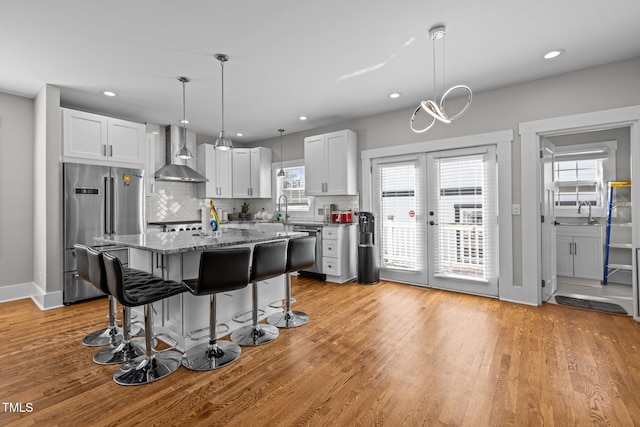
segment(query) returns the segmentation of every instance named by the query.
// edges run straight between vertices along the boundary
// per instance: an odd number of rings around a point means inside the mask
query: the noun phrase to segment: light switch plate
[[[512,207],[512,214],[515,215],[520,215],[521,213],[521,208],[520,204],[513,204]]]

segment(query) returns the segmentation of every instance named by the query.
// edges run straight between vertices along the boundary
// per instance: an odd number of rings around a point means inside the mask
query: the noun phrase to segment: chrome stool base
[[[122,329],[116,326],[112,328],[110,327],[93,332],[84,337],[82,341],[83,345],[91,347],[104,346],[108,345],[112,343],[112,335],[115,340],[116,345],[122,343]]]
[[[181,353],[171,350],[156,353],[152,356],[141,356],[125,364],[114,374],[113,378],[116,383],[122,385],[140,385],[149,383],[160,379],[172,373],[177,370],[181,363]]]
[[[206,371],[220,368],[236,360],[241,355],[241,349],[239,345],[235,343],[227,341],[219,341],[211,347],[209,343],[200,344],[191,348],[184,353],[182,360],[182,365],[191,370],[202,371]]]
[[[275,326],[279,328],[292,328],[301,326],[309,322],[309,315],[303,312],[297,311],[287,311],[289,312],[276,313],[271,315],[267,318],[267,322],[271,325]]]
[[[131,342],[127,343],[122,342],[117,347],[108,346],[98,351],[93,358],[94,362],[103,365],[122,364],[133,360],[145,354],[145,349],[142,347]]]
[[[276,326],[265,324],[259,324],[258,326],[254,325],[242,327],[231,334],[231,340],[241,346],[257,346],[268,343],[276,339],[279,335],[279,332]]]

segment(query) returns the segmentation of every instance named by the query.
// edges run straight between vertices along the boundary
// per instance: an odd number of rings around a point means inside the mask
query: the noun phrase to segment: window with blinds
[[[483,153],[446,157],[434,157],[433,171],[435,190],[431,198],[430,212],[435,210],[436,222],[433,259],[434,273],[439,276],[456,277],[474,280],[489,280],[494,274],[497,216],[497,187],[494,150],[487,150]]]
[[[276,176],[277,194],[276,201],[281,194],[284,194],[287,198],[289,211],[294,211],[307,212],[310,208],[310,197],[305,195],[305,170],[304,166],[299,166],[295,167],[284,167],[285,177],[280,177]]]
[[[414,271],[420,270],[422,265],[421,250],[422,242],[418,218],[423,218],[423,213],[419,212],[420,200],[424,191],[424,187],[421,182],[417,159],[413,160],[377,164],[378,192],[380,211],[380,247],[381,267],[390,269]]]

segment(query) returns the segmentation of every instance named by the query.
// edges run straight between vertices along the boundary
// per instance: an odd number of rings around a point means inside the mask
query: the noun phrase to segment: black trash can
[[[379,260],[378,249],[375,245],[375,227],[373,214],[368,212],[361,212],[359,215],[359,236],[358,259],[358,282],[362,284],[375,284],[379,282]]]

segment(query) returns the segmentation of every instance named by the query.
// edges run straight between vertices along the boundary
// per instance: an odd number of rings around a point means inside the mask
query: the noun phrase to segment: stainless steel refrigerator
[[[104,295],[92,285],[78,277],[74,249],[74,244],[78,243],[96,247],[100,250],[109,252],[119,257],[124,265],[128,263],[128,253],[126,249],[115,246],[100,245],[94,241],[94,237],[117,234],[121,235],[142,233],[144,224],[144,194],[143,171],[135,169],[67,163],[63,167],[64,194],[63,229],[64,237],[63,242],[64,246],[63,269],[64,274],[63,289],[63,303],[67,304]]]

